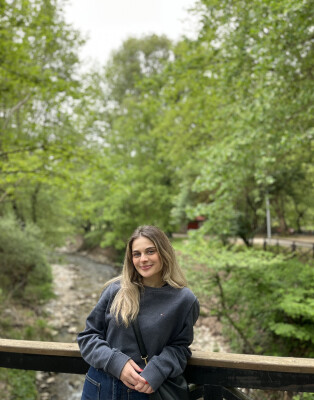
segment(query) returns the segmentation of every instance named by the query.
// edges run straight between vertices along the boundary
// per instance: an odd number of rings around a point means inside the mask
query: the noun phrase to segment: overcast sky
[[[89,64],[95,61],[104,65],[112,49],[117,49],[128,36],[134,36],[139,37],[144,34],[165,34],[170,38],[176,40],[183,34],[191,37],[195,37],[196,27],[195,17],[194,19],[188,14],[187,9],[195,4],[195,0],[69,0],[66,10],[66,20],[83,33],[89,36],[88,42],[82,50],[81,57]]]

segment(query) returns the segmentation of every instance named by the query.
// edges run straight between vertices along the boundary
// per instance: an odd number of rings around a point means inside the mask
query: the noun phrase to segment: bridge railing
[[[233,400],[238,399],[244,400],[249,398],[238,388],[300,392],[314,392],[314,359],[304,358],[260,356],[228,353],[204,352],[194,351],[185,372],[187,379],[192,389],[191,394],[192,399],[214,400],[219,399]],[[17,369],[32,370],[66,373],[85,374],[89,367],[82,358],[76,343],[47,342],[0,339],[0,367]]]

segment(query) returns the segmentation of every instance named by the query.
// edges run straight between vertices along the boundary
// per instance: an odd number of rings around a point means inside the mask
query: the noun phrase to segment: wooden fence
[[[312,242],[300,241],[293,239],[278,238],[274,238],[263,238],[262,243],[263,248],[266,252],[266,250],[287,255],[289,259],[294,256],[298,256],[299,259],[305,259],[314,258],[314,243]],[[260,239],[256,239],[252,241],[252,245],[260,243]]]
[[[249,398],[238,388],[299,392],[314,392],[314,359],[303,358],[277,357],[209,352],[194,352],[184,373],[192,389],[191,399],[218,400],[224,399],[229,400],[246,400]],[[18,369],[83,374],[87,372],[88,366],[82,358],[76,343],[47,342],[0,339],[0,367]]]

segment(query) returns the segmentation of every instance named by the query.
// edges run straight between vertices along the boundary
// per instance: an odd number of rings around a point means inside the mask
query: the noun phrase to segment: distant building
[[[198,216],[193,220],[189,221],[187,226],[187,230],[192,230],[199,229],[202,225],[204,221],[206,218],[203,216]]]

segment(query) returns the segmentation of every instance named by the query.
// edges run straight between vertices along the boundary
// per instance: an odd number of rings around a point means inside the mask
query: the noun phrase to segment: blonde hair
[[[111,306],[110,311],[115,317],[117,322],[121,320],[126,327],[135,319],[139,311],[140,291],[144,289],[142,277],[135,268],[133,263],[132,248],[134,240],[142,236],[146,237],[154,243],[160,258],[162,267],[162,278],[163,282],[167,283],[171,286],[178,289],[187,286],[187,283],[183,273],[177,262],[174,250],[166,234],[157,227],[150,225],[144,225],[137,228],[131,236],[127,244],[126,249],[122,274],[106,283],[106,286],[113,282],[120,281],[121,286],[114,299]]]

